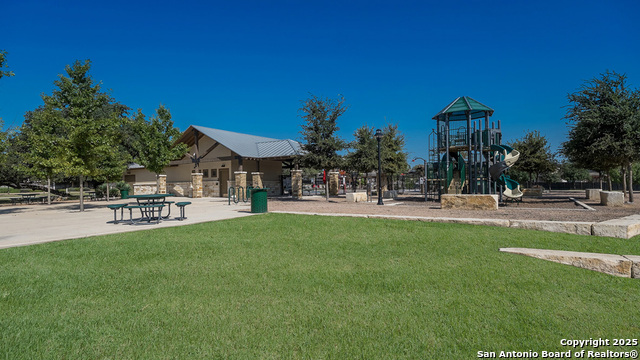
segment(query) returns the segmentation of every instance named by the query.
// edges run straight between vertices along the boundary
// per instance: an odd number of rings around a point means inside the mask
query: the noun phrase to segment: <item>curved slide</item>
[[[516,150],[506,145],[491,145],[491,150],[499,153],[503,158],[503,160],[491,166],[489,169],[490,174],[493,180],[504,187],[503,195],[509,198],[515,199],[520,198],[523,196],[519,183],[503,173],[508,169],[518,160],[520,153]]]

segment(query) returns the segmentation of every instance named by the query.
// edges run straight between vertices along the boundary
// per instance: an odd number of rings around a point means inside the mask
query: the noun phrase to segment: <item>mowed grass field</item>
[[[501,228],[401,221],[274,214],[268,214],[224,221],[59,242],[0,250],[0,359],[158,359],[227,358],[384,359],[407,358],[430,359],[476,359],[478,351],[572,351],[559,343],[563,339],[638,338],[640,333],[640,279],[628,279],[498,251],[502,247],[526,247],[623,254],[640,254],[640,241],[570,235]]]

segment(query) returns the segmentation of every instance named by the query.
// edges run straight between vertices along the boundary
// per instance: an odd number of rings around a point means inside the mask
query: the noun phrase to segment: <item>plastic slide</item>
[[[503,195],[509,198],[515,199],[520,198],[523,196],[519,183],[503,173],[507,170],[518,160],[520,153],[516,150],[506,145],[491,145],[491,150],[500,153],[504,159],[496,163],[489,168],[489,171],[492,179],[504,187]]]
[[[516,150],[507,145],[491,145],[491,150],[500,152],[503,157],[503,161],[510,167],[517,161],[520,155],[519,151]]]

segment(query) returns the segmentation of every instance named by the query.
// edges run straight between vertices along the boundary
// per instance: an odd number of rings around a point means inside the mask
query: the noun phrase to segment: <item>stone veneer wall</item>
[[[201,173],[192,173],[192,186],[193,190],[191,196],[193,198],[202,198],[203,196],[203,174]]]
[[[157,183],[134,183],[133,186],[133,195],[141,195],[156,194],[157,190]]]
[[[189,182],[175,182],[173,183],[168,183],[167,186],[167,192],[178,196],[187,197],[191,197],[191,183]]]
[[[167,192],[167,185],[166,180],[167,176],[165,175],[158,175],[157,184],[158,194],[166,194]]]
[[[253,172],[251,173],[252,177],[252,186],[255,188],[264,188],[262,180],[263,173],[261,172]]]
[[[220,197],[220,182],[217,180],[206,180],[204,181],[203,182],[203,196],[206,197]]]
[[[329,172],[329,195],[334,196],[338,195],[339,189],[339,173],[337,172]]]
[[[302,170],[292,170],[291,173],[292,179],[291,177],[292,195],[295,200],[296,199],[302,199],[303,193]]]
[[[246,192],[247,181],[246,183],[247,172],[243,171],[238,171],[234,172],[236,188],[236,192],[238,192],[237,188],[242,187],[244,192],[245,190]]]

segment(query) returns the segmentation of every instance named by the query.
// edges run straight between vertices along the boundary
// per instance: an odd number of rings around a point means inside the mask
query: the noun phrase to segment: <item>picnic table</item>
[[[31,200],[35,200],[35,199],[38,194],[39,193],[18,193],[17,195],[21,196],[21,202],[24,202],[26,199],[27,204],[31,204]]]
[[[133,198],[137,200],[137,205],[129,206],[125,207],[130,209],[130,218],[132,217],[131,213],[134,208],[140,209],[141,217],[138,221],[145,220],[149,222],[152,220],[160,221],[160,218],[166,219],[170,216],[171,210],[171,205],[174,201],[167,201],[165,197],[171,197],[175,194],[147,194],[143,195],[129,195],[129,198]],[[168,213],[164,216],[162,216],[162,209],[168,205]],[[156,216],[156,211],[158,212],[158,216]],[[134,222],[132,218],[131,220],[132,224]]]

